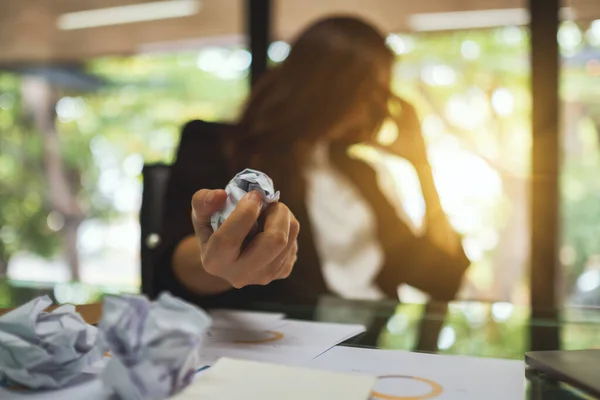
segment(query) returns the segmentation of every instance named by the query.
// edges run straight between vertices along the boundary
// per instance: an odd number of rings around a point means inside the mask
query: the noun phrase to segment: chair
[[[143,192],[140,213],[141,243],[140,253],[141,261],[141,289],[142,293],[148,296],[153,296],[152,286],[154,265],[153,267],[153,261],[155,257],[154,253],[161,241],[159,234],[161,226],[165,194],[170,173],[170,165],[159,163],[144,165],[142,173],[143,179]]]
[[[166,197],[172,174],[178,178],[174,184],[191,199],[195,191],[201,188],[222,187],[226,169],[224,157],[220,150],[218,136],[232,126],[225,124],[193,120],[186,123],[182,129],[176,160],[193,160],[198,168],[188,169],[184,165],[177,169],[177,161],[172,165],[157,163],[144,165],[142,173],[143,177],[143,189],[142,202],[139,216],[141,231],[141,245],[140,249],[141,265],[141,292],[151,298],[156,297],[161,290],[153,285],[155,265],[160,249],[159,245],[166,244],[167,238],[161,238],[160,233],[164,227],[162,225],[163,218],[169,211],[169,207],[179,208],[182,204],[169,204]],[[180,193],[175,196],[178,202],[182,195]],[[185,200],[188,206],[191,200]]]

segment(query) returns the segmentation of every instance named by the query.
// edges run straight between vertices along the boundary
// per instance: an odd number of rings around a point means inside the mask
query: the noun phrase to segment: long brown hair
[[[357,18],[340,16],[323,19],[314,23],[301,33],[292,45],[289,55],[282,63],[273,67],[261,78],[252,92],[239,120],[240,134],[230,144],[232,165],[236,170],[249,167],[263,170],[274,177],[282,174],[284,162],[300,167],[312,144],[321,139],[349,143],[358,143],[374,135],[388,115],[387,104],[390,97],[390,78],[393,55],[386,45],[384,35],[367,23]]]

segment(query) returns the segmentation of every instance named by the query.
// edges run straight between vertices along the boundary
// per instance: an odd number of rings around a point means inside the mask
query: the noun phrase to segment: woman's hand
[[[210,220],[213,213],[222,209],[227,197],[225,190],[200,190],[192,198],[192,220],[200,249],[202,265],[206,272],[224,280],[237,289],[249,285],[265,285],[277,279],[285,279],[290,275],[297,258],[297,239],[299,231],[299,223],[289,209],[282,203],[278,202],[269,205],[263,215],[264,229],[245,244],[245,239],[261,215],[262,199],[259,193],[251,192],[241,199],[235,209],[215,233],[211,227]]]
[[[388,146],[388,149],[395,154],[410,161],[417,169],[427,163],[427,153],[425,140],[422,134],[420,122],[414,106],[404,100],[398,99],[401,106],[401,114],[395,120],[398,130],[398,139]]]

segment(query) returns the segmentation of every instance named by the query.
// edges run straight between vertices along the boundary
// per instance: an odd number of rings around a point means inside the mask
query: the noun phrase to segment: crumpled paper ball
[[[49,296],[41,296],[19,307],[0,317],[0,378],[10,384],[16,384],[33,389],[54,389],[64,387],[83,375],[89,366],[103,359],[103,352],[97,342],[97,328],[86,323],[76,311],[74,305],[63,305],[50,312],[43,311],[53,303]]]
[[[101,340],[110,350],[111,358],[102,374],[104,385],[121,399],[126,400],[142,399],[149,400],[164,399],[178,392],[191,383],[198,365],[199,348],[206,331],[213,321],[204,311],[167,293],[162,293],[156,301],[150,302],[146,297],[137,295],[111,296],[105,297],[102,317],[99,327]]]
[[[279,191],[275,191],[273,182],[265,173],[251,169],[245,169],[234,177],[228,184],[225,189],[227,193],[227,198],[225,206],[221,211],[214,213],[211,217],[211,225],[214,231],[218,229],[235,208],[238,202],[248,193],[255,190],[261,194],[263,201],[263,211],[266,209],[267,205],[279,201],[280,195]],[[259,228],[257,225],[255,231]]]

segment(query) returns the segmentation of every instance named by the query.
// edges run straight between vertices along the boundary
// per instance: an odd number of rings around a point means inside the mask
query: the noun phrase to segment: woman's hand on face
[[[192,198],[192,220],[201,251],[201,261],[206,272],[224,279],[237,289],[249,285],[266,285],[274,280],[288,278],[297,259],[297,239],[300,227],[298,222],[287,206],[279,202],[269,205],[264,213],[264,228],[247,243],[243,243],[261,214],[262,199],[259,193],[251,192],[239,201],[235,209],[215,233],[210,224],[211,215],[224,207],[227,196],[225,190],[199,190]]]
[[[416,166],[427,162],[427,155],[426,144],[422,133],[419,119],[415,108],[409,103],[403,100],[399,99],[402,108],[401,113],[395,120],[398,130],[398,138],[387,148],[395,154],[406,159]]]

